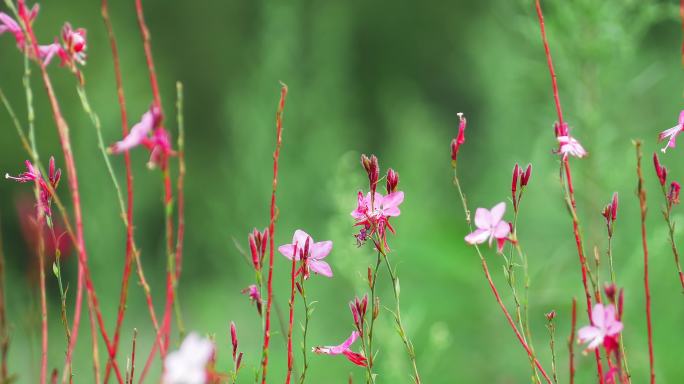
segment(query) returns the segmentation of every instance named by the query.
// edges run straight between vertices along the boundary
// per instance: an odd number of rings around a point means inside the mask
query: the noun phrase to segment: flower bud
[[[604,289],[606,296],[610,302],[614,304],[615,302],[615,297],[617,289],[615,285],[615,284],[610,283],[612,284],[606,284],[604,288]]]
[[[530,164],[528,164],[523,174],[522,175],[520,183],[521,187],[523,187],[527,186],[528,183],[530,178],[532,169],[532,165]]]
[[[617,303],[618,313],[618,319],[621,319],[623,314],[624,304],[624,287],[619,290]]]
[[[518,180],[521,175],[521,171],[519,166],[517,162],[513,169],[512,179],[511,186],[511,190],[513,198],[513,201],[516,201],[516,195],[518,184]]]
[[[252,261],[254,267],[256,271],[260,271],[260,257],[255,237],[252,233],[248,237],[249,244]]]
[[[655,170],[659,180],[661,186],[665,186],[666,181],[667,177],[667,171],[666,167],[662,166],[657,155],[658,154],[654,152],[653,159]]]
[[[230,329],[232,346],[232,351],[234,362],[236,359],[237,355],[238,341],[236,328],[235,323],[231,321],[230,325]]]
[[[611,203],[611,212],[610,210],[611,216],[611,221],[615,221],[617,217],[618,205],[618,194],[616,191],[613,195]]]
[[[388,194],[389,194],[396,191],[399,180],[399,176],[397,172],[396,172],[391,168],[389,168],[387,172],[386,179],[386,189]]]
[[[367,273],[368,283],[369,287],[372,288],[373,284],[373,276],[372,269],[369,265]]]
[[[369,158],[364,154],[361,158],[362,164],[367,173],[372,197],[374,195],[379,177],[379,168],[377,156],[373,155]]]
[[[679,199],[680,191],[681,188],[679,183],[675,181],[671,183],[669,192],[667,198],[671,205],[672,204],[677,204],[679,203]]]
[[[380,305],[380,301],[379,297],[376,296],[375,299],[375,303],[374,301],[372,316],[373,320],[377,319],[377,318],[379,314]]]
[[[467,123],[466,119],[463,115],[463,113],[458,113],[459,121],[459,125],[457,137],[452,140],[451,145],[451,153],[452,165],[455,166],[459,149],[461,145],[465,143],[465,131]]]
[[[562,123],[556,122],[554,125],[554,129],[556,137],[564,136],[568,136],[568,128],[567,123]]]
[[[556,316],[556,312],[553,310],[545,314],[546,319],[550,322],[554,320]]]

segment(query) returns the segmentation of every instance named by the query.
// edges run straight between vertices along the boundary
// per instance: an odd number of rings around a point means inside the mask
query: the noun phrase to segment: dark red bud
[[[681,188],[679,183],[675,181],[671,183],[669,193],[667,197],[669,202],[672,204],[677,204],[679,203],[679,199],[680,191]]]
[[[521,171],[519,166],[517,162],[513,169],[511,188],[514,202],[516,199],[516,193],[518,185],[518,180],[521,174]]]
[[[457,137],[452,140],[451,145],[451,152],[452,164],[455,166],[459,149],[461,145],[465,143],[465,131],[467,123],[466,119],[463,115],[463,113],[458,113],[459,120],[459,124]]]
[[[666,181],[667,177],[667,171],[666,167],[662,166],[659,160],[657,153],[654,152],[653,159],[655,170],[659,180],[661,186],[665,186]]]
[[[389,194],[396,191],[399,180],[399,176],[397,172],[396,172],[391,168],[389,168],[387,172],[386,179],[386,189],[388,194]]]
[[[238,346],[238,341],[236,327],[234,323],[235,322],[231,322],[230,327],[231,338],[233,354],[233,359],[237,358],[236,357],[237,350]]]
[[[244,353],[240,352],[237,359],[236,364],[236,370],[238,370],[240,369],[243,356],[243,354]]]
[[[530,175],[531,177],[532,165],[530,164],[528,164],[522,176],[521,181],[520,183],[521,187],[525,187],[529,183]]]
[[[260,257],[255,237],[252,233],[248,237],[250,251],[254,268],[258,271],[260,268]]]
[[[54,180],[55,174],[55,161],[53,156],[51,156],[49,162],[49,179],[50,181]]]
[[[296,285],[297,291],[301,294],[299,295],[303,295],[303,289],[299,282],[296,282]]]
[[[614,304],[615,302],[615,297],[617,289],[615,285],[615,284],[610,283],[612,284],[606,284],[604,288],[604,289],[606,296],[610,302]]]
[[[618,207],[618,194],[616,191],[613,195],[611,205],[611,217],[612,221],[615,221],[617,217]]]
[[[618,310],[618,319],[621,319],[623,314],[624,304],[624,289],[620,289],[618,296],[618,300],[617,304]]]
[[[545,316],[548,321],[552,321],[554,320],[556,316],[556,312],[553,310],[545,314]]]

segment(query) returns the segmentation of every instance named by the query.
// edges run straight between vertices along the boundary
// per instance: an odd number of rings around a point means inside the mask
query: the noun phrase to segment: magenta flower
[[[480,244],[489,241],[489,246],[496,238],[498,251],[501,252],[511,230],[510,224],[502,219],[505,212],[506,206],[504,201],[494,206],[490,211],[484,208],[477,208],[474,220],[477,229],[465,237],[465,241],[470,244]]]
[[[319,354],[338,355],[342,354],[346,356],[348,360],[355,364],[359,366],[365,367],[367,364],[366,358],[362,355],[358,353],[353,352],[350,348],[353,343],[358,339],[359,335],[357,331],[354,331],[347,340],[345,340],[342,344],[335,346],[329,346],[315,347],[311,350],[315,353]]]
[[[364,198],[362,193],[358,192],[357,208],[350,214],[356,221],[355,225],[362,227],[359,234],[355,235],[359,244],[364,243],[368,237],[377,233],[386,249],[388,248],[386,238],[386,229],[393,233],[396,233],[389,221],[389,217],[395,217],[400,215],[399,205],[404,201],[404,193],[401,191],[396,191],[384,196],[376,191],[372,200],[370,191]]]
[[[54,191],[57,187],[61,178],[61,170],[56,168],[54,158],[51,156],[49,164],[49,170],[48,181],[45,180],[42,176],[40,172],[30,161],[26,160],[25,164],[27,171],[15,177],[6,174],[4,178],[13,180],[22,183],[33,182],[37,183],[40,191],[38,205],[46,216],[51,216],[51,203],[53,195],[52,194],[51,189]],[[47,183],[50,182],[50,188]]]
[[[67,61],[74,61],[84,66],[86,62],[86,50],[87,46],[86,35],[86,30],[82,28],[73,29],[70,23],[66,23],[62,30],[62,40],[64,45],[63,54],[63,59]]]
[[[668,140],[667,145],[660,150],[665,153],[668,147],[675,148],[676,144],[676,138],[679,134],[684,128],[684,109],[680,113],[677,125],[660,133],[658,136],[658,141],[662,141],[666,139]]]
[[[311,236],[302,230],[296,230],[294,234],[292,244],[286,244],[279,247],[278,249],[281,254],[291,260],[299,260],[305,248],[308,240],[308,254],[305,255],[307,268],[314,272],[327,277],[332,277],[333,275],[330,265],[322,260],[331,252],[333,244],[331,241],[314,242]],[[295,246],[298,253],[295,256]]]
[[[252,303],[256,304],[257,308],[259,314],[261,314],[262,308],[262,302],[261,295],[259,289],[255,284],[250,285],[241,291],[241,293],[246,294],[247,294],[249,298]]]
[[[459,128],[457,137],[453,139],[450,146],[451,150],[451,158],[453,163],[455,164],[459,150],[461,145],[465,143],[465,135],[466,123],[467,123],[466,119],[463,115],[463,113],[458,113],[459,121]]]
[[[580,143],[573,137],[568,135],[569,136],[558,136],[557,139],[559,143],[559,148],[556,152],[562,155],[564,159],[569,155],[579,158],[586,157],[587,153]]]
[[[599,303],[594,306],[591,315],[591,320],[593,325],[582,327],[578,332],[579,341],[583,343],[589,343],[586,350],[593,350],[602,345],[606,345],[613,346],[617,345],[617,336],[623,330],[623,325],[616,317],[616,313],[615,308],[612,304],[605,306]]]
[[[166,167],[168,156],[176,154],[172,149],[170,137],[166,129],[160,126],[162,117],[160,108],[152,105],[149,110],[144,113],[140,121],[133,126],[127,136],[109,147],[109,152],[117,154],[131,149],[141,145],[145,146],[150,152],[150,158],[148,163],[148,167],[153,168],[157,166],[162,168]],[[150,132],[154,131],[150,137]]]
[[[26,38],[22,29],[18,22],[5,13],[0,12],[0,35],[6,32],[12,33],[16,41],[18,47],[23,50],[25,45]],[[33,22],[37,15],[39,10],[39,5],[35,4],[31,10],[27,10],[24,1],[18,3],[20,14],[25,14],[29,22]]]

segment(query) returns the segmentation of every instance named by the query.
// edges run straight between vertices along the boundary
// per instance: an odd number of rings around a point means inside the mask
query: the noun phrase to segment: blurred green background
[[[229,321],[236,321],[246,364],[239,382],[250,382],[260,354],[260,321],[241,289],[252,283],[253,273],[234,243],[247,250],[247,231],[267,226],[275,111],[281,79],[291,88],[286,109],[278,197],[277,245],[289,242],[295,229],[302,228],[318,240],[333,239],[335,246],[329,258],[335,278],[312,277],[308,283],[309,297],[317,302],[309,337],[310,345],[334,344],[347,337],[353,324],[346,302],[365,292],[363,277],[374,256],[370,247],[356,248],[349,212],[355,208],[356,191],[367,186],[358,160],[360,153],[377,153],[383,170],[391,166],[399,172],[406,199],[390,240],[401,281],[403,318],[417,352],[420,371],[425,383],[529,383],[528,361],[491,295],[474,250],[463,243],[466,227],[451,177],[448,143],[456,134],[458,112],[466,112],[469,124],[459,163],[462,181],[472,209],[508,200],[513,163],[534,164],[532,180],[522,204],[518,235],[529,257],[531,278],[530,311],[534,343],[544,367],[551,368],[544,313],[556,309],[558,369],[561,382],[567,382],[567,342],[571,298],[583,295],[569,217],[562,201],[552,124],[555,120],[550,83],[532,0],[501,0],[435,2],[345,1],[145,1],[145,7],[167,115],[174,116],[175,81],[184,82],[187,141],[187,233],[180,296],[187,328],[217,337],[219,369],[229,369]],[[682,98],[681,30],[677,2],[648,0],[543,1],[566,119],[591,156],[572,162],[587,254],[605,250],[606,238],[601,211],[615,190],[621,195],[614,253],[619,284],[626,289],[625,341],[634,382],[645,382],[648,370],[633,138],[644,138],[648,203],[656,363],[659,383],[680,383],[684,377],[681,342],[684,326],[684,307],[660,210],[662,199],[650,161],[658,132],[675,125]],[[80,178],[90,265],[108,327],[114,328],[126,237],[113,188],[96,145],[95,131],[80,107],[72,75],[54,64],[50,71],[71,132]],[[35,258],[19,227],[18,203],[33,196],[29,186],[0,182],[0,209],[7,266],[7,297],[11,339],[9,367],[22,384],[38,381],[40,320]],[[111,55],[97,1],[43,2],[35,28],[42,43],[51,41],[65,20],[88,29],[87,90],[103,123],[105,142],[112,143],[121,136]],[[135,233],[158,312],[162,312],[164,287],[163,214],[159,173],[146,169],[147,151],[132,151],[135,181]],[[133,1],[111,1],[111,12],[120,47],[131,124],[150,106],[151,95]],[[388,311],[383,311],[379,322],[377,369],[380,383],[409,382],[410,368]],[[124,365],[134,327],[139,331],[139,370],[154,338],[141,289],[133,276],[119,360]],[[0,84],[25,124],[26,108],[22,84],[23,60],[10,36],[0,36]],[[364,372],[341,357],[311,356],[310,383],[363,382]],[[43,160],[53,153],[64,164],[44,90],[34,68],[37,138]],[[5,110],[0,113],[0,170],[14,174],[21,172],[26,157]],[[65,347],[59,317],[59,297],[55,278],[48,272],[50,331],[49,368],[62,366]],[[86,312],[74,366],[78,384],[92,381]],[[288,263],[277,255],[274,285],[280,310],[287,310]],[[286,360],[283,334],[274,334],[271,377],[274,382],[284,377]],[[513,308],[498,256],[492,251],[485,256],[507,303]],[[594,359],[577,353],[577,382],[593,382]],[[661,157],[675,180],[684,175],[679,148]],[[63,268],[73,301],[76,277],[76,255],[67,255]],[[393,305],[388,276],[383,273],[378,291],[387,306]],[[124,183],[123,157],[112,157],[120,182]],[[580,300],[578,323],[588,322]],[[65,183],[59,191],[63,200],[70,201]],[[674,220],[684,222],[679,206]]]

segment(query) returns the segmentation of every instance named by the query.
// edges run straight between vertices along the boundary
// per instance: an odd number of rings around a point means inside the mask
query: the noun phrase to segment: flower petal
[[[484,208],[477,208],[475,213],[475,217],[474,219],[475,225],[479,228],[490,228],[492,223],[490,211]]]
[[[470,244],[474,245],[475,244],[480,244],[486,241],[490,237],[491,233],[490,229],[480,228],[471,233],[465,237],[465,241]]]
[[[305,246],[307,239],[309,239],[310,245],[310,247],[313,242],[313,240],[309,234],[300,229],[296,230],[293,236],[293,243],[297,243],[298,247],[303,249]]]
[[[383,214],[386,216],[399,216],[400,212],[398,206],[402,203],[404,199],[404,195],[403,191],[398,191],[389,194],[382,199],[382,204]]]
[[[309,266],[312,271],[321,275],[328,277],[332,277],[333,275],[330,265],[327,262],[313,259],[309,261]]]
[[[294,250],[294,245],[292,244],[286,244],[278,247],[278,250],[282,255],[291,260],[293,258]],[[295,259],[298,260],[298,257]]]
[[[600,329],[594,326],[587,326],[580,328],[578,331],[578,337],[579,339],[582,343],[586,343],[600,336],[601,333]]]
[[[490,224],[493,225],[501,221],[505,212],[506,208],[506,206],[505,202],[500,202],[491,209],[490,214]]]
[[[310,258],[319,260],[324,258],[331,252],[333,245],[333,241],[324,241],[320,242],[314,243],[310,246]]]
[[[494,237],[498,239],[504,239],[509,235],[510,231],[510,224],[504,221],[499,221],[497,225],[493,228],[493,237]]]
[[[601,304],[597,304],[593,307],[592,312],[591,319],[594,326],[600,328],[604,328],[606,324],[605,323],[605,317],[604,306]]]

